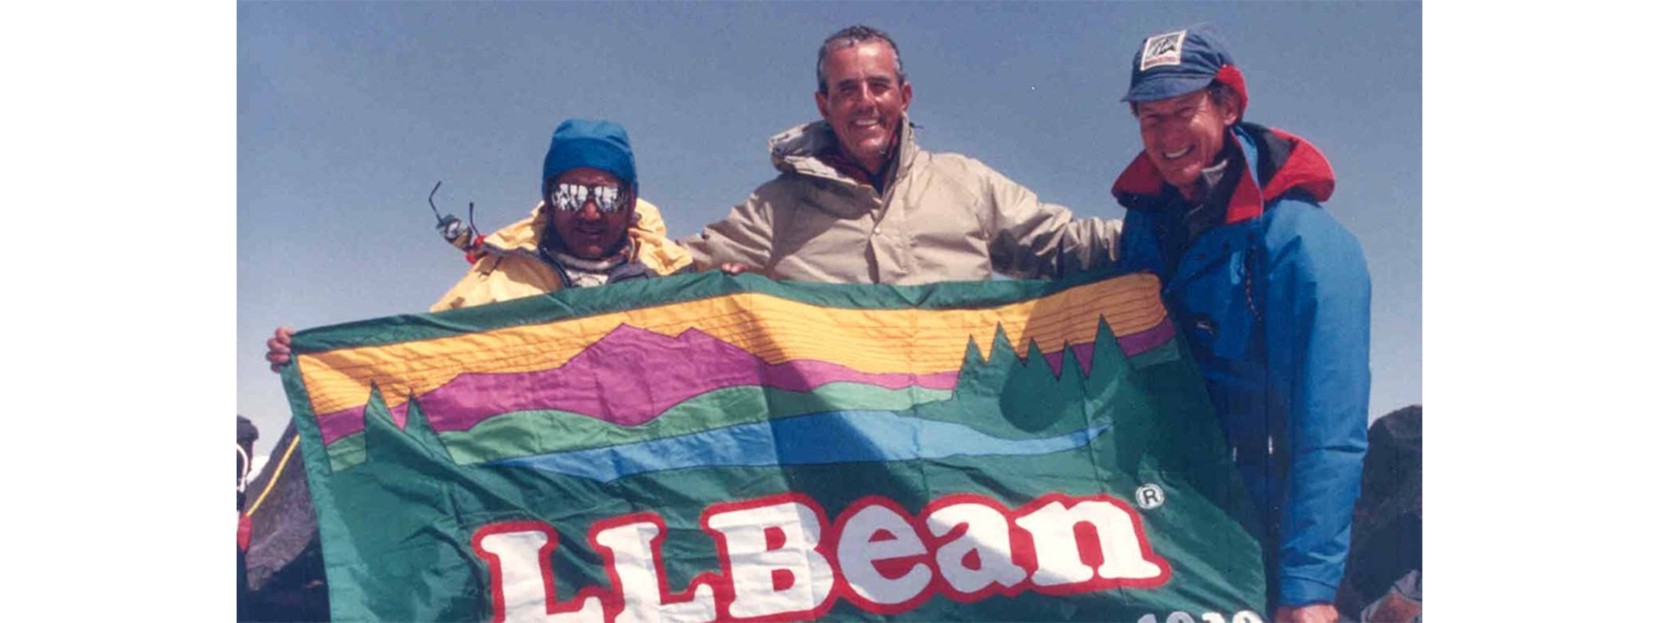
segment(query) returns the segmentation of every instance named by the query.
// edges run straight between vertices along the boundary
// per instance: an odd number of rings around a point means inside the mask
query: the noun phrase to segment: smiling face
[[[910,84],[901,80],[894,50],[884,42],[873,40],[831,50],[823,63],[826,92],[815,93],[815,98],[821,115],[834,131],[843,153],[857,161],[868,172],[878,172],[885,162],[900,122],[908,108],[912,93]]]
[[[545,209],[550,210],[551,227],[562,243],[566,253],[585,259],[599,259],[614,251],[626,234],[634,213],[634,197],[620,182],[617,177],[607,172],[591,168],[578,168],[561,173],[544,192]],[[599,195],[610,194],[603,191],[595,193],[593,187],[618,188],[613,212],[603,212]],[[561,183],[587,187],[577,192],[581,202],[574,201],[563,205],[559,199]]]
[[[1230,97],[1219,97],[1220,101],[1213,101],[1206,89],[1185,95],[1137,104],[1135,110],[1145,151],[1164,180],[1177,189],[1189,200],[1193,199],[1203,169],[1213,163],[1222,149],[1226,128],[1239,120],[1237,101]]]

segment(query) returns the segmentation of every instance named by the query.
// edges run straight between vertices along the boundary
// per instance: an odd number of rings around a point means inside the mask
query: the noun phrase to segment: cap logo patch
[[[1183,45],[1187,31],[1183,30],[1149,37],[1144,44],[1139,71],[1146,71],[1154,67],[1169,65],[1180,65]]]

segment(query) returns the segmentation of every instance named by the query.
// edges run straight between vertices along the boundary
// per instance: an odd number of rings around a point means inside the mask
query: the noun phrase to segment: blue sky
[[[1246,77],[1251,99],[1245,119],[1297,133],[1317,145],[1333,163],[1339,183],[1327,209],[1361,239],[1373,278],[1373,416],[1422,401],[1422,6],[1415,3],[1073,3],[614,3],[241,3],[236,16],[236,406],[273,441],[289,416],[280,383],[263,362],[264,341],[276,326],[311,327],[427,309],[467,268],[460,255],[436,236],[426,194],[440,179],[439,208],[465,217],[467,202],[476,203],[479,228],[489,231],[525,216],[536,202],[541,160],[553,127],[567,117],[609,118],[625,125],[633,140],[645,197],[662,207],[672,235],[682,237],[719,218],[774,172],[766,158],[765,139],[795,124],[815,119],[813,66],[817,44],[833,30],[860,22],[886,30],[896,39],[916,93],[910,111],[924,149],[969,154],[1080,216],[1119,217],[1107,187],[1141,148],[1134,123],[1122,102],[1132,56],[1141,37],[1204,21],[1221,31]]]

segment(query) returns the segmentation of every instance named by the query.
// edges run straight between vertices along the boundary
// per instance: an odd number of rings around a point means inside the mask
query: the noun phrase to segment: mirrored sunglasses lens
[[[566,184],[559,184],[554,195],[554,205],[556,209],[563,211],[576,211],[581,209],[586,190],[578,186]]]
[[[604,213],[612,213],[618,210],[620,192],[618,188],[601,186],[586,186],[571,184],[559,184],[554,195],[554,202],[556,209],[573,212],[580,211],[591,195],[599,212]]]
[[[617,211],[617,207],[619,193],[617,188],[609,187],[593,187],[596,206],[601,213],[611,213]]]

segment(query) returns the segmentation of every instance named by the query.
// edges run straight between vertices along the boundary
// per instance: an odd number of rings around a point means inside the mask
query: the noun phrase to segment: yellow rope
[[[297,446],[299,440],[298,436],[295,435],[276,467],[276,471],[268,481],[266,486],[256,499],[254,503],[243,513],[251,517],[278,481],[282,471]]]

